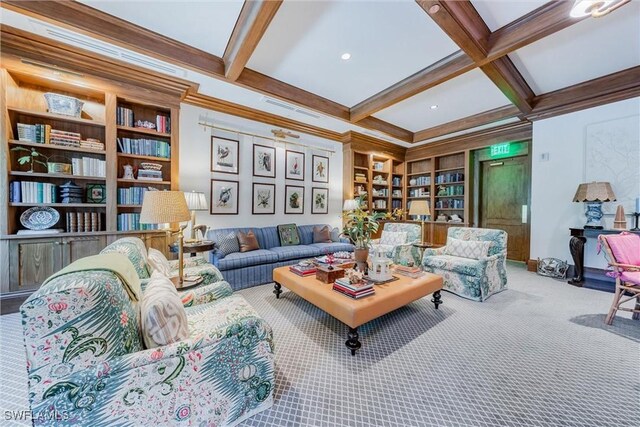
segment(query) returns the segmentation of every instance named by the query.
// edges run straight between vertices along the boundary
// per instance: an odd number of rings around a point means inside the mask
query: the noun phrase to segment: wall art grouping
[[[218,172],[234,174],[239,174],[239,141],[218,137],[211,136],[211,172]]]
[[[304,181],[305,177],[305,153],[291,150],[285,150],[285,179],[294,180]]]
[[[276,188],[275,184],[253,183],[252,186],[252,195],[253,199],[252,206],[252,214],[275,214],[275,206]]]
[[[329,158],[324,156],[314,155],[312,157],[312,167],[313,171],[312,176],[312,181],[322,183],[329,183]]]
[[[211,179],[210,202],[210,214],[215,215],[238,215],[238,210],[239,182],[237,181],[222,180],[218,179]]]
[[[311,214],[328,214],[328,208],[329,188],[312,187],[312,207]]]
[[[259,177],[274,178],[276,177],[276,148],[257,144],[253,144],[253,176]]]

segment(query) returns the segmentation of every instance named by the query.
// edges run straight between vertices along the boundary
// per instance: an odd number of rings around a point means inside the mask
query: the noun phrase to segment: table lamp
[[[424,235],[424,224],[426,216],[430,216],[430,211],[429,204],[427,200],[415,200],[411,202],[409,213],[410,216],[419,216],[421,219],[421,241],[423,241]]]
[[[592,182],[590,183],[583,183],[579,185],[572,202],[585,202],[587,207],[585,213],[588,222],[584,225],[584,229],[603,229],[601,221],[603,215],[601,207],[603,202],[615,201],[616,197],[609,182]]]
[[[352,211],[356,210],[359,206],[359,201],[356,199],[348,199],[344,201],[343,207],[343,211]]]
[[[198,242],[201,240],[196,238],[195,228],[196,222],[196,211],[205,211],[209,209],[205,195],[203,192],[191,191],[193,192],[184,192],[184,194],[188,208],[191,212],[191,218],[190,223],[191,231],[190,238],[186,240],[188,244]]]
[[[155,224],[172,223],[189,221],[191,217],[183,191],[147,191],[144,195],[140,216],[140,223],[145,224]],[[183,270],[183,228],[179,227],[178,235],[179,255],[179,271],[177,287],[182,287],[184,283]]]

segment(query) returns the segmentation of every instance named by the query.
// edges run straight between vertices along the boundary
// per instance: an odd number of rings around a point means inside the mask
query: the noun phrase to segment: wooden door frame
[[[482,196],[482,163],[488,161],[497,161],[520,157],[527,157],[526,163],[528,170],[527,207],[526,242],[524,252],[523,261],[526,265],[530,257],[531,235],[531,196],[532,178],[531,174],[532,170],[532,149],[531,145],[532,141],[528,140],[512,141],[508,142],[513,146],[512,155],[496,158],[490,156],[490,146],[474,151],[473,161],[474,171],[474,198],[473,202],[476,207],[474,210],[474,222],[479,227],[481,226],[482,204],[480,199]]]

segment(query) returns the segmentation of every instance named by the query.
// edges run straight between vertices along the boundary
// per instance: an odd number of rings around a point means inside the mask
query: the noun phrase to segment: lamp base
[[[202,276],[192,276],[184,277],[181,284],[179,276],[175,276],[170,278],[171,282],[173,283],[177,290],[185,290],[196,286],[200,284],[204,280]]]

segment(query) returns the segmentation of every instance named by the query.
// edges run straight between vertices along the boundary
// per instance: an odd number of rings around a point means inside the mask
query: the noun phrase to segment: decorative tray
[[[50,207],[44,207],[38,206],[30,208],[23,212],[20,218],[21,224],[26,228],[32,230],[44,230],[52,227],[60,220],[60,215],[58,211]]]

